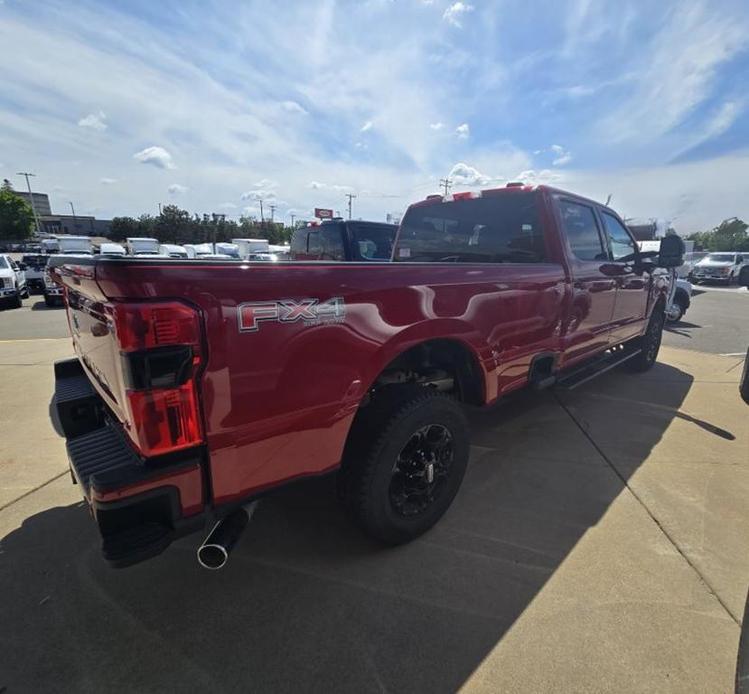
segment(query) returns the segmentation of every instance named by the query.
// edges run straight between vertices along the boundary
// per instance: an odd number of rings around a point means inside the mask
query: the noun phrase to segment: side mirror
[[[685,245],[681,238],[674,234],[664,237],[661,241],[659,254],[656,263],[658,267],[667,268],[673,268],[680,267],[684,262]]]
[[[23,263],[19,263],[17,264],[18,270],[25,271],[27,268],[27,266]]]

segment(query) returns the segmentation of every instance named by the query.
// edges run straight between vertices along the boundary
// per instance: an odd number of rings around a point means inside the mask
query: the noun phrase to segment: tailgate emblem
[[[345,305],[343,297],[336,297],[323,301],[311,298],[299,299],[286,299],[274,301],[248,302],[238,305],[239,332],[253,332],[259,330],[260,322],[267,321],[282,323],[293,323],[301,320],[306,324],[341,321],[345,316]]]

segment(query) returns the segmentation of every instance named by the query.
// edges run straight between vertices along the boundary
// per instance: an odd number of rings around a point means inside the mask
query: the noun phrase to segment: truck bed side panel
[[[229,502],[296,477],[320,473],[338,466],[349,427],[358,405],[384,366],[407,348],[430,338],[449,338],[468,346],[483,373],[485,401],[524,384],[533,353],[557,350],[565,297],[564,272],[560,265],[337,264],[311,263],[228,265],[173,262],[166,264],[113,260],[98,264],[95,275],[102,292],[113,301],[180,297],[199,307],[205,319],[209,361],[202,377],[201,393],[210,458],[212,488],[215,503]],[[255,330],[240,331],[237,307],[248,302],[297,306],[306,298],[324,302],[334,298],[342,300],[343,314],[311,321],[302,309],[297,320],[284,322],[269,319],[258,321]]]

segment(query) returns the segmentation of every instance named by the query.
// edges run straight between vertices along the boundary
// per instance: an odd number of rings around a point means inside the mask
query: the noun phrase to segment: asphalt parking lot
[[[0,312],[0,392],[6,406],[0,409],[0,585],[0,692],[45,691],[362,691],[572,691],[731,692],[741,617],[749,578],[749,412],[736,393],[743,353],[749,343],[749,294],[707,290],[695,296],[684,323],[668,328],[658,366],[643,376],[614,371],[573,392],[525,393],[508,406],[472,413],[473,457],[462,491],[444,521],[415,544],[387,550],[367,540],[348,524],[336,500],[332,478],[304,484],[264,501],[225,570],[206,573],[195,562],[196,537],[185,538],[153,561],[122,571],[109,570],[99,559],[96,531],[67,472],[64,445],[49,419],[53,361],[71,354],[64,311],[38,307],[39,296],[24,302],[24,309]]]

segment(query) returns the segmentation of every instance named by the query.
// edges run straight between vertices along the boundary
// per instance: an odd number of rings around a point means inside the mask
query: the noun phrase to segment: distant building
[[[37,215],[41,232],[49,234],[65,234],[107,237],[111,229],[111,220],[99,220],[89,215],[53,214],[51,208],[48,194],[32,192],[30,197],[29,192],[15,191],[13,192],[20,197],[29,205],[33,199],[33,206]]]
[[[13,192],[20,197],[35,210],[36,214],[40,216],[45,215],[51,215],[51,209],[48,195],[43,193],[32,192],[30,196],[29,192],[25,192],[14,190]]]

